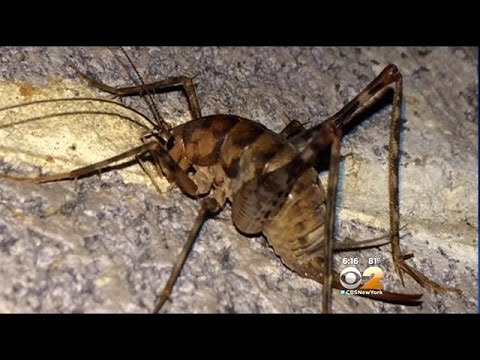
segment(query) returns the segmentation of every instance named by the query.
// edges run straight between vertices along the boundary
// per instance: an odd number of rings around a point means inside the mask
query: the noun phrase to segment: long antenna
[[[142,77],[138,71],[135,65],[128,54],[122,46],[120,49],[134,71],[138,79],[135,79],[131,74],[131,73],[124,63],[114,51],[110,47],[109,50],[114,56],[124,69],[134,84],[138,80],[142,85],[146,85]],[[147,91],[146,95],[148,96],[149,102],[146,98],[142,97],[156,121],[159,126],[167,130],[168,130],[169,126],[168,125],[160,114],[153,98],[151,93]]]

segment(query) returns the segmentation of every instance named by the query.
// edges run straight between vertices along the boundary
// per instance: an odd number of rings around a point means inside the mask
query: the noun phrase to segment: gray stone
[[[441,283],[461,288],[463,296],[447,293],[437,294],[423,289],[406,275],[404,288],[393,269],[388,246],[359,253],[336,255],[336,268],[342,268],[343,257],[358,257],[360,271],[367,267],[368,258],[378,258],[386,276],[383,281],[387,290],[423,293],[424,304],[416,308],[386,304],[334,293],[334,312],[476,312],[478,288],[477,193],[477,49],[472,48],[199,48],[127,48],[138,70],[148,82],[178,75],[196,75],[197,91],[203,114],[232,113],[258,121],[277,132],[292,119],[316,124],[342,107],[389,63],[394,62],[400,69],[404,78],[405,118],[402,135],[401,189],[402,241],[404,251],[415,255],[411,262],[426,275]],[[146,180],[129,179],[125,170],[79,179],[76,185],[67,181],[39,185],[23,184],[0,179],[0,312],[150,312],[192,224],[199,204],[171,187],[159,194]],[[319,312],[321,308],[321,285],[301,277],[285,268],[263,238],[247,238],[239,234],[232,225],[228,206],[218,217],[206,223],[182,272],[164,312]],[[338,239],[352,238],[357,240],[388,234],[387,162],[390,106],[386,106],[368,118],[346,136],[342,144],[342,153],[353,153],[343,164],[339,206]],[[120,121],[107,129],[92,118],[90,132],[77,130],[77,123],[67,116],[58,120],[43,134],[48,122],[41,120],[14,128],[1,126],[9,122],[10,110],[0,114],[0,174],[37,174],[55,162],[63,171],[91,161],[92,157],[116,141],[139,144],[139,133],[120,129]],[[85,85],[68,65],[72,64],[110,85],[132,84],[122,67],[109,50],[101,48],[0,48],[0,76],[6,89],[14,83],[21,83],[18,92],[4,91],[2,106],[22,102],[41,94],[43,87],[60,88],[66,78],[73,84]],[[184,96],[179,92],[157,95],[157,104],[163,116],[170,122],[187,121],[188,113]],[[51,157],[46,156],[42,139],[49,136],[58,139],[57,145],[50,143]],[[126,104],[148,111],[138,99],[125,99]],[[65,93],[72,97],[82,91],[69,84]],[[68,151],[64,149],[73,138],[78,140]],[[69,165],[69,154],[80,162]],[[81,146],[86,142],[91,146],[79,154]],[[7,139],[16,141],[19,151]]]

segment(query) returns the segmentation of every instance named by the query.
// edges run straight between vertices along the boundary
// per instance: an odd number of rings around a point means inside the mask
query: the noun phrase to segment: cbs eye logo
[[[383,278],[383,272],[378,266],[373,266],[369,267],[362,273],[355,267],[348,267],[343,270],[340,274],[340,283],[345,289],[350,290],[357,289],[360,285],[362,281],[363,277],[370,278],[359,290],[384,290],[384,285],[380,282]],[[369,277],[373,275],[372,278]]]

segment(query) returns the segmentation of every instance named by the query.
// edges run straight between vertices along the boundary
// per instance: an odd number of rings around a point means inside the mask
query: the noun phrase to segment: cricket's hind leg
[[[437,291],[451,291],[460,292],[457,288],[443,286],[431,280],[405,261],[412,256],[402,254],[400,244],[399,179],[398,175],[399,167],[399,142],[401,125],[402,83],[401,73],[395,65],[390,64],[361,92],[338,112],[325,121],[288,138],[289,142],[299,151],[307,149],[317,135],[319,130],[331,126],[343,131],[352,127],[358,118],[381,99],[393,85],[393,99],[391,117],[389,148],[388,182],[389,196],[390,238],[392,246],[392,256],[394,265],[403,283],[403,273],[407,273],[422,286]],[[335,170],[330,163],[330,171]],[[335,184],[329,182],[329,188]],[[327,212],[327,216],[334,217]],[[329,278],[325,272],[325,279]],[[326,237],[328,243],[330,238]]]
[[[410,255],[403,255],[400,246],[400,238],[399,234],[400,224],[399,199],[399,148],[401,124],[401,109],[403,94],[402,76],[396,65],[390,64],[361,92],[343,108],[324,123],[328,124],[332,124],[341,129],[351,126],[356,117],[381,99],[387,90],[393,85],[393,97],[391,117],[389,148],[388,182],[389,192],[389,205],[392,253],[393,261],[396,269],[403,283],[403,272],[408,274],[422,286],[437,291],[450,291],[461,292],[457,289],[452,287],[445,287],[429,279],[419,271],[412,266],[408,264],[404,261],[412,256]]]

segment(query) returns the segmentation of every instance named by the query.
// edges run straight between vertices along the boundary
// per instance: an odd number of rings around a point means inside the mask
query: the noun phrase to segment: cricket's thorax
[[[168,152],[184,171],[194,168],[195,172],[192,178],[198,187],[198,194],[205,194],[212,190],[211,196],[215,197],[222,205],[227,198],[232,204],[232,219],[236,227],[242,232],[248,234],[264,233],[277,254],[288,267],[304,276],[313,277],[309,270],[312,259],[321,256],[324,236],[325,194],[314,169],[310,168],[300,174],[296,173],[287,173],[294,179],[294,186],[285,194],[281,188],[265,187],[262,193],[251,191],[249,187],[258,189],[258,181],[265,181],[262,175],[269,174],[287,164],[298,154],[294,147],[282,136],[266,128],[257,122],[231,115],[213,115],[200,118],[177,127],[173,131],[176,145]],[[319,269],[311,270],[317,274]]]

